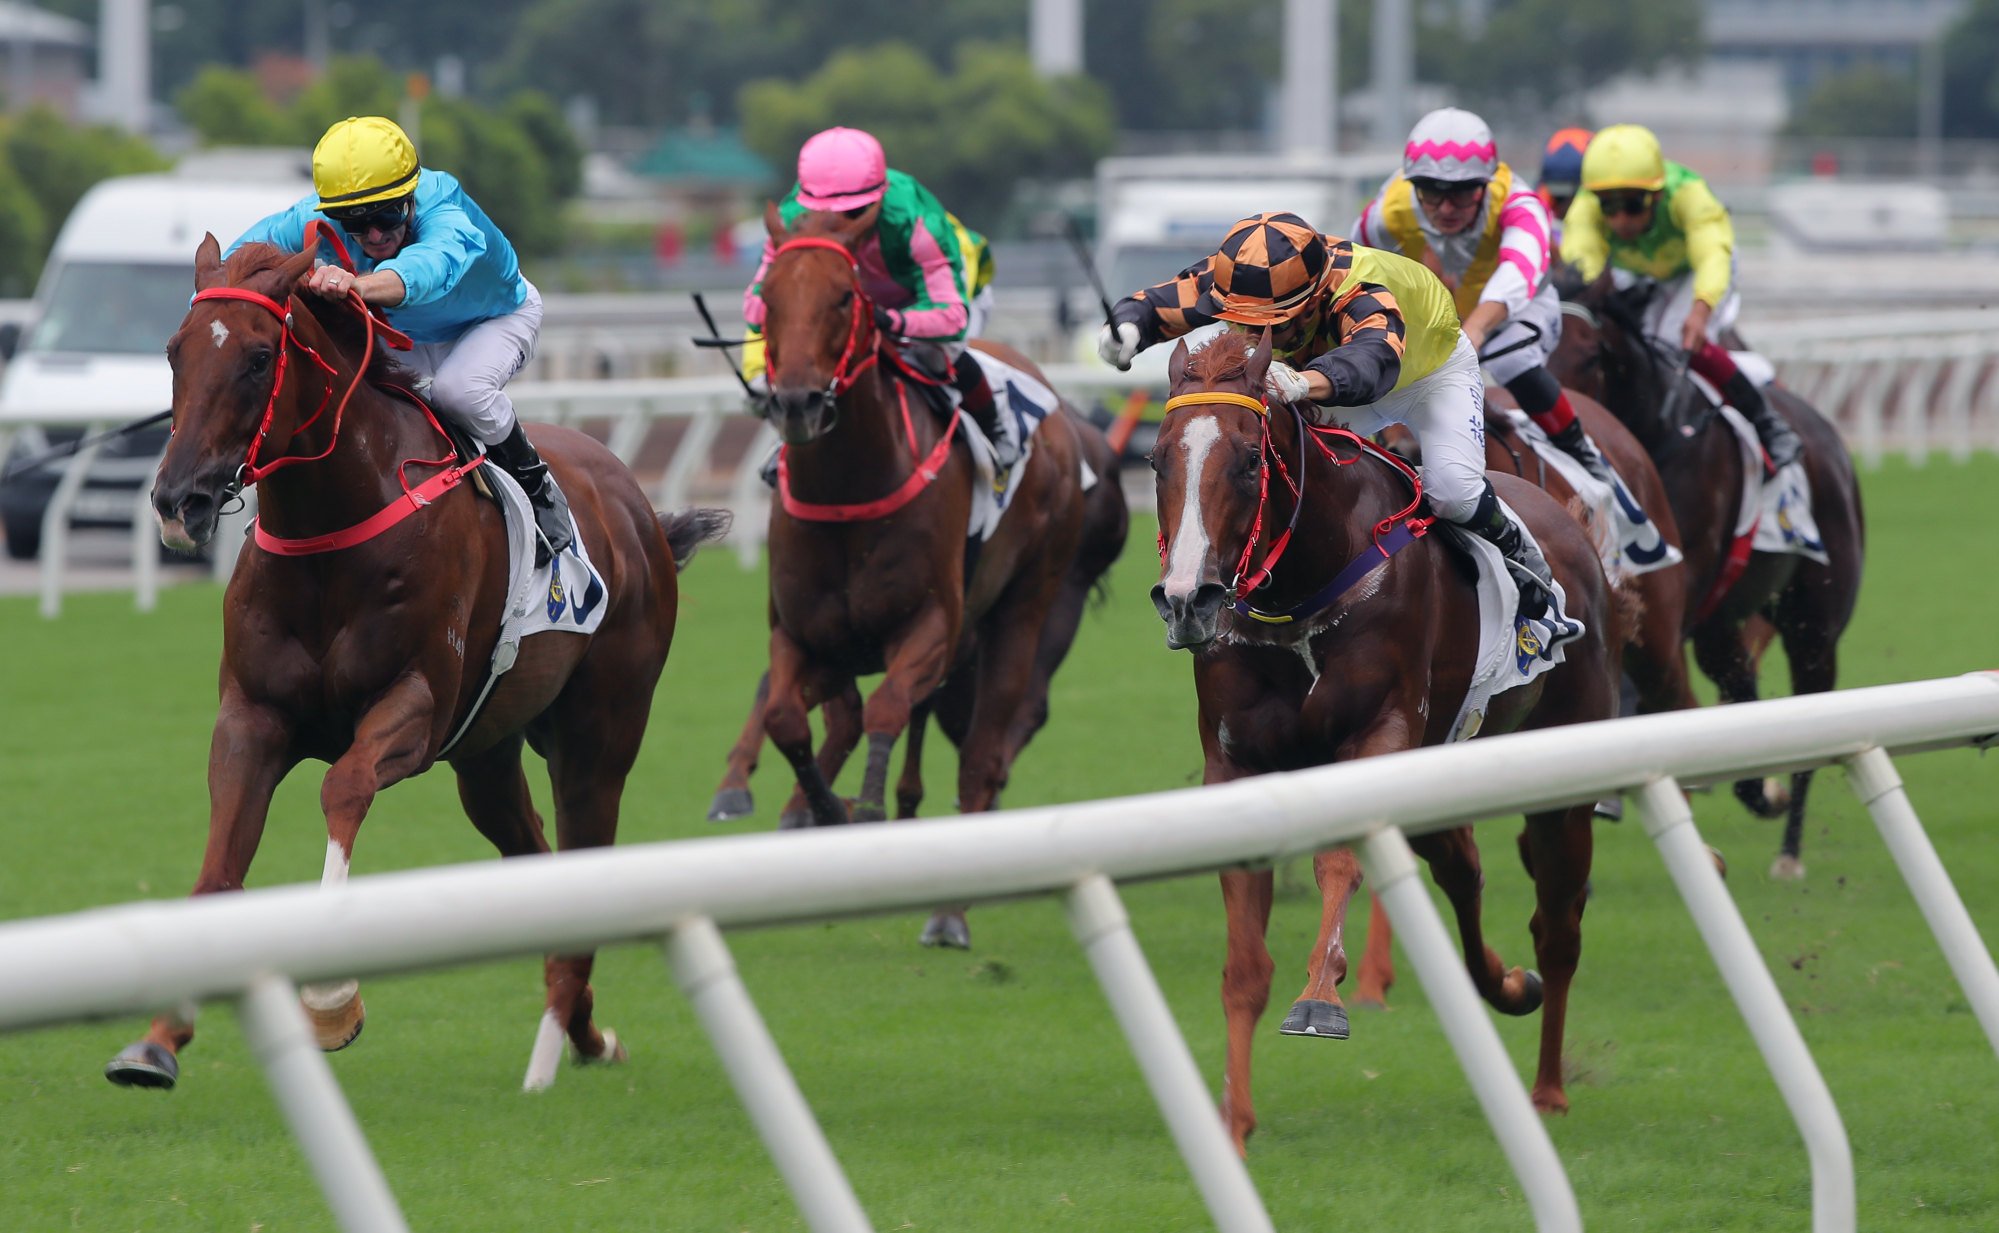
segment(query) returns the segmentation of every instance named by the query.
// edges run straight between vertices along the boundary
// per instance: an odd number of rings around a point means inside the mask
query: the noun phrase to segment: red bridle
[[[877,361],[881,351],[874,324],[872,302],[861,286],[858,264],[850,249],[838,241],[823,237],[797,237],[786,241],[775,249],[772,259],[792,251],[820,249],[837,253],[846,263],[852,297],[852,307],[847,337],[825,391],[827,398],[836,398],[850,390],[863,373]]]
[[[289,354],[294,345],[315,363],[326,376],[324,392],[315,413],[293,429],[284,447],[321,418],[333,393],[338,371],[313,348],[298,338],[293,329],[293,317],[289,307],[267,296],[244,288],[225,286],[202,289],[193,298],[194,303],[209,301],[241,301],[261,307],[280,320],[281,333],[272,388],[258,428],[237,476],[237,488],[253,485],[283,466],[324,459],[335,449],[345,409],[366,367],[366,357],[335,412],[331,440],[323,452],[308,457],[282,454],[269,465],[256,465],[262,444],[269,433],[284,386]],[[350,293],[362,312],[367,312],[357,293]],[[371,350],[373,334],[369,331],[368,344]]]

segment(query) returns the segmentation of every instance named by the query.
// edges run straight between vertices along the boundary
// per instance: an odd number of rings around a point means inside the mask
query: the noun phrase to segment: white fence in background
[[[1869,467],[1894,450],[1920,463],[1937,447],[1961,461],[1977,450],[1999,450],[1999,311],[1967,310],[1765,322],[1750,329],[1750,341],[1776,363],[1780,377],[1828,413]],[[698,501],[729,506],[736,513],[732,543],[746,567],[754,562],[768,524],[768,495],[756,471],[775,438],[765,428],[749,425],[737,382],[720,374],[702,377],[521,381],[509,389],[524,418],[586,425],[602,433],[615,453],[650,479],[653,498],[663,509]],[[87,451],[66,471],[48,508],[43,530],[41,612],[51,618],[60,612],[72,514],[96,451]],[[1134,388],[1163,388],[1163,369],[1146,376],[1116,372],[1098,363],[1046,365],[1050,381],[1078,404],[1101,400],[1116,408]],[[131,556],[136,604],[144,612],[155,604],[159,575],[153,516],[145,492],[135,493]],[[0,452],[13,428],[23,423],[75,426],[97,431],[158,411],[156,407],[63,408],[16,414],[0,424]],[[226,577],[241,541],[242,518],[218,532],[214,576]]]
[[[297,1003],[296,984],[639,941],[659,943],[812,1230],[845,1232],[872,1228],[736,970],[720,930],[1036,894],[1063,894],[1072,924],[1218,1229],[1260,1233],[1273,1227],[1142,954],[1113,882],[1281,860],[1337,844],[1353,844],[1543,1231],[1580,1230],[1579,1208],[1564,1170],[1419,874],[1405,835],[1629,791],[1797,1124],[1810,1160],[1814,1233],[1852,1233],[1856,1220],[1854,1160],[1838,1110],[1742,918],[1697,834],[1682,787],[1837,762],[1871,813],[1989,1040],[1999,1050],[1999,973],[1905,795],[1889,754],[1991,743],[1999,736],[1999,673],[1993,673],[1573,726],[1148,796],[912,823],[690,840],[359,878],[331,891],[301,885],[0,924],[0,1031],[152,1010],[204,999],[234,1000],[248,1040],[343,1230],[381,1233],[407,1227]]]

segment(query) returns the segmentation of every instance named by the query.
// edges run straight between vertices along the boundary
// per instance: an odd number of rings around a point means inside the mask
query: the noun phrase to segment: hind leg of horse
[[[1395,980],[1392,950],[1393,928],[1379,900],[1371,896],[1368,932],[1356,981],[1352,1005],[1370,1009],[1386,1009],[1387,995]]]
[[[1643,608],[1636,637],[1623,653],[1622,665],[1638,691],[1638,712],[1645,714],[1698,707],[1698,702],[1691,688],[1682,625],[1684,585],[1646,589],[1643,585],[1647,579],[1676,570],[1667,570],[1641,576],[1639,581]]]
[[[292,730],[280,714],[246,703],[233,681],[225,680],[223,697],[213,732],[208,777],[212,812],[202,865],[191,894],[198,895],[241,889],[261,838],[273,792],[293,763],[289,750]],[[105,1069],[106,1078],[122,1086],[172,1088],[178,1080],[177,1053],[191,1043],[195,1032],[195,1006],[191,1002],[154,1018],[144,1036],[121,1051]]]
[[[1280,1030],[1283,1035],[1346,1039],[1349,1033],[1347,1017],[1336,989],[1349,970],[1342,934],[1350,899],[1363,879],[1357,858],[1350,849],[1339,848],[1315,854],[1313,872],[1322,896],[1322,925],[1309,962],[1306,985],[1288,1012]]]
[[[1238,1153],[1243,1153],[1256,1125],[1251,1086],[1251,1055],[1255,1028],[1268,1004],[1274,969],[1266,938],[1273,893],[1273,873],[1268,870],[1222,872],[1220,879],[1227,920],[1227,951],[1222,982],[1222,998],[1226,1027],[1226,1057],[1221,1114]]]
[[[839,694],[841,688],[830,671],[812,663],[804,649],[780,627],[773,627],[771,639],[770,690],[763,718],[769,738],[791,765],[806,802],[812,825],[833,825],[848,822],[847,809],[832,792],[829,781],[814,758],[808,712],[816,699]],[[780,820],[781,827],[794,824],[788,814]]]
[[[1593,852],[1590,805],[1530,815],[1519,840],[1523,860],[1535,882],[1536,907],[1529,924],[1535,945],[1537,967],[1543,982],[1542,1026],[1536,1076],[1531,1094],[1535,1107],[1544,1113],[1566,1113],[1569,1104],[1564,1091],[1562,1055],[1567,1003],[1581,948],[1581,920],[1587,901],[1587,887]]]
[[[1536,973],[1517,967],[1508,969],[1498,954],[1484,942],[1481,917],[1483,876],[1478,849],[1468,826],[1409,838],[1413,849],[1428,861],[1433,879],[1451,902],[1457,922],[1468,971],[1480,995],[1499,1012],[1519,1016],[1531,1013],[1542,1003],[1542,980]]]
[[[926,699],[913,708],[905,742],[904,761],[896,788],[897,808],[896,819],[903,820],[917,817],[925,792],[922,771],[923,748],[933,707],[932,700]]]
[[[749,782],[757,767],[765,735],[764,712],[769,693],[769,673],[765,672],[760,678],[751,708],[742,730],[727,756],[725,773],[715,792],[707,818],[711,822],[727,821],[749,816],[755,809]]]
[[[1758,687],[1755,664],[1740,621],[1718,612],[1695,629],[1692,638],[1696,659],[1701,669],[1716,685],[1723,702],[1729,703],[1758,700]],[[1769,818],[1781,815],[1783,806],[1770,800],[1763,779],[1743,779],[1734,784],[1735,796],[1756,816]]]
[[[1795,696],[1834,689],[1837,675],[1837,639],[1844,626],[1844,615],[1816,601],[1817,592],[1809,585],[1793,585],[1780,600],[1776,615],[1790,669],[1792,691]],[[1786,880],[1802,879],[1805,873],[1800,856],[1806,801],[1814,771],[1808,769],[1792,773],[1786,822],[1779,854],[1771,868],[1771,877]],[[1816,582],[1818,575],[1800,571],[1799,583]]]
[[[378,792],[419,770],[429,752],[435,705],[429,682],[413,674],[393,684],[359,720],[351,746],[329,769],[322,783],[321,806],[326,818],[329,842],[322,885],[328,888],[345,883],[357,833]],[[331,1052],[346,1047],[361,1033],[365,1011],[358,994],[358,982],[350,979],[307,984],[299,990],[321,1047]]]

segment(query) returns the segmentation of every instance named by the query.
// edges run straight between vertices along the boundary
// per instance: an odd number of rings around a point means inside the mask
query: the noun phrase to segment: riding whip
[[[1065,233],[1088,280],[1098,296],[1107,323],[1112,319],[1111,307],[1112,303],[1094,263],[1090,248],[1075,217],[1064,213]]]
[[[705,302],[704,295],[698,291],[692,293],[691,298],[700,316],[710,332],[710,337],[692,339],[694,345],[698,347],[725,349],[744,345],[743,340],[736,340],[723,337]],[[763,400],[743,375],[739,367],[731,360],[730,369],[752,402]]]
[[[121,426],[53,447],[41,453],[19,461],[0,474],[0,480],[11,480],[35,470],[49,463],[72,455],[82,450],[152,426],[170,419],[173,411],[165,410]]]

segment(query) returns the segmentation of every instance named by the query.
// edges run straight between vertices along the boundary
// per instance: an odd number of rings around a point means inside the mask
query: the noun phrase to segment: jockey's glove
[[[893,310],[876,304],[873,309],[874,322],[879,330],[888,335],[901,336],[903,324],[898,313]]]
[[[1100,331],[1097,343],[1098,354],[1102,360],[1120,371],[1128,371],[1140,347],[1140,333],[1138,325],[1132,322],[1112,323],[1107,322]]]
[[[1309,399],[1309,385],[1304,375],[1288,364],[1280,360],[1272,360],[1265,376],[1265,388],[1270,397],[1282,403],[1307,403]]]

